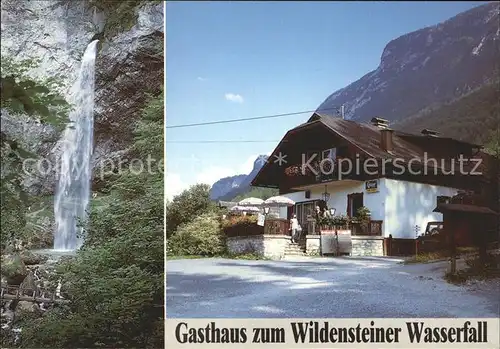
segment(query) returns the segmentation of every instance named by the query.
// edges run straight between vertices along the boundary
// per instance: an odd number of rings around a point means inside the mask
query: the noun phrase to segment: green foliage
[[[1,103],[3,108],[15,113],[23,113],[39,117],[41,122],[48,122],[58,127],[63,127],[70,106],[60,95],[55,92],[61,86],[59,77],[44,79],[34,79],[29,76],[29,72],[37,66],[38,62],[34,60],[15,61],[10,57],[1,57]],[[3,249],[10,239],[21,236],[26,224],[26,217],[27,197],[23,190],[21,183],[22,163],[24,159],[37,157],[20,147],[15,139],[11,139],[2,132],[1,137],[1,180],[0,185],[1,205],[0,216],[2,223],[0,242]]]
[[[491,131],[489,138],[486,143],[485,146],[485,151],[491,155],[496,156],[494,157],[500,158],[500,127],[499,129]]]
[[[319,221],[320,226],[331,227],[344,227],[351,223],[351,218],[345,215],[338,215],[336,216],[331,216],[321,217]]]
[[[356,211],[356,217],[363,220],[368,219],[370,219],[371,214],[369,209],[367,207],[363,206]]]
[[[167,237],[170,237],[177,229],[181,224],[185,224],[191,221],[194,217],[212,210],[215,209],[215,204],[210,201],[209,193],[210,187],[205,184],[196,184],[173,198],[172,202],[168,203],[166,207],[166,229]]]
[[[246,193],[241,194],[230,201],[233,201],[238,202],[246,198],[252,197],[259,198],[265,200],[273,196],[275,196],[279,195],[279,189],[269,188],[253,187]]]
[[[500,130],[500,103],[498,103],[499,89],[499,81],[496,82],[482,87],[466,96],[445,105],[407,119],[394,127],[408,132],[419,133],[425,128],[433,129],[441,133],[441,135],[475,143],[482,144],[488,141],[489,135],[489,130]]]
[[[34,79],[29,76],[29,72],[38,66],[39,61],[31,60],[15,61],[12,57],[1,56],[1,99],[2,107],[14,112],[27,114],[40,117],[40,122],[47,123],[63,128],[69,111],[69,105],[63,97],[57,92],[61,87],[61,76],[55,76],[44,79]]]
[[[242,216],[230,216],[229,218],[222,220],[222,224],[221,224],[223,232],[226,237],[247,236],[263,234],[264,230],[262,226],[257,226],[257,216],[253,215],[251,216]]]
[[[0,212],[1,226],[0,239],[1,249],[5,248],[9,241],[20,235],[26,223],[26,201],[25,194],[21,186],[21,179],[18,174],[21,167],[21,159],[12,149],[9,143],[2,143],[1,151],[1,160],[0,203]]]
[[[220,223],[216,213],[205,213],[195,218],[191,221],[181,225],[173,236],[169,238],[168,245],[168,254],[177,255],[190,255],[213,256],[221,254],[225,249],[225,242],[221,233]]]
[[[107,17],[104,29],[104,34],[107,38],[111,38],[115,35],[131,28],[135,23],[137,19],[137,8],[148,2],[158,3],[161,1],[131,0],[122,1],[110,0],[89,0],[88,5],[94,6],[99,10],[105,13],[106,17]]]
[[[83,348],[109,347],[126,348],[162,348],[164,344],[163,324],[164,292],[163,174],[160,170],[136,172],[125,167],[111,185],[109,194],[92,201],[89,224],[85,231],[85,243],[75,259],[62,264],[54,277],[63,279],[63,289],[71,303],[54,311],[48,312],[45,316],[23,328],[22,347],[33,348]],[[141,119],[137,126],[132,152],[145,162],[149,155],[163,154],[163,142],[157,141],[163,133],[163,104],[163,93],[148,102]],[[144,144],[145,134],[156,141]]]
[[[236,216],[232,216],[227,219],[223,220],[221,224],[223,229],[227,228],[240,226],[241,227],[247,226],[249,225],[253,225],[257,223],[257,216],[253,215],[234,215]]]

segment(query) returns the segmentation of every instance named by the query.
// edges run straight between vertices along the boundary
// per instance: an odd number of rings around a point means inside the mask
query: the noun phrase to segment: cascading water
[[[70,122],[64,133],[60,163],[58,185],[56,190],[54,207],[56,227],[54,235],[54,250],[69,251],[78,249],[82,245],[81,236],[82,229],[79,225],[79,219],[85,219],[90,196],[91,172],[91,160],[93,149],[93,138],[94,88],[95,80],[94,76],[97,45],[98,39],[88,45],[83,56],[77,81],[72,88],[70,100],[73,108],[69,116]]]

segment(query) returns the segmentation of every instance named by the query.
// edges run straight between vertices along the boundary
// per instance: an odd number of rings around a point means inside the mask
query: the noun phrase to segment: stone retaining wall
[[[265,257],[275,259],[281,259],[285,253],[285,248],[291,237],[284,235],[257,235],[253,236],[231,237],[227,238],[227,247],[229,252],[238,254],[245,253],[256,253]]]
[[[384,256],[384,241],[383,237],[375,236],[352,236],[352,256]]]
[[[277,259],[283,258],[285,254],[285,248],[289,241],[290,237],[285,235],[258,235],[254,236],[234,237],[227,238],[227,246],[230,253],[256,253],[268,258]],[[377,236],[352,236],[352,256],[384,256],[384,238]],[[320,255],[320,235],[306,235],[306,254],[311,255]]]

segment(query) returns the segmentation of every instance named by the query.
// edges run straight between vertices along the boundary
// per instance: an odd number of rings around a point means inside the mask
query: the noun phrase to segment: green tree
[[[273,196],[275,196],[279,194],[279,190],[271,188],[269,188],[253,187],[249,192],[239,195],[233,199],[233,201],[238,202],[246,198],[253,197],[259,198],[265,200]]]
[[[225,249],[225,241],[222,234],[219,218],[215,212],[209,212],[196,217],[191,221],[184,224],[180,225],[175,234],[169,238],[168,245],[169,249],[167,254],[178,256],[196,255],[211,256],[220,255]]]
[[[66,295],[71,302],[68,306],[48,313],[42,318],[23,327],[22,347],[79,348],[111,347],[126,348],[163,348],[164,264],[163,195],[164,191],[163,180],[163,131],[164,100],[162,93],[148,101],[137,127],[131,154],[145,164],[148,158],[156,160],[156,165],[142,171],[131,162],[113,182],[108,195],[92,203],[88,227],[85,233],[85,241],[75,260],[62,264],[55,277],[63,278]]]
[[[498,158],[500,158],[500,130],[495,130],[493,131],[492,131],[488,140],[485,145],[485,151],[490,154]]]
[[[177,229],[181,225],[190,222],[194,217],[210,211],[215,208],[215,204],[211,202],[209,195],[210,186],[203,184],[196,184],[173,198],[172,202],[168,203],[166,209],[166,229],[167,237],[170,237]]]

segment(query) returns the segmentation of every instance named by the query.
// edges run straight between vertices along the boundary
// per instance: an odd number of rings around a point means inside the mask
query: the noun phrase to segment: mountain
[[[265,155],[259,155],[254,162],[253,168],[251,172],[247,175],[238,175],[224,178],[214,183],[210,191],[210,198],[213,200],[226,200],[228,201],[234,199],[236,196],[241,195],[251,190],[250,184],[264,164],[266,163],[268,157]]]
[[[486,85],[475,91],[453,102],[434,109],[430,109],[417,115],[408,118],[392,125],[393,128],[412,133],[418,133],[425,128],[431,129],[439,132],[441,136],[450,137],[479,144],[485,144],[491,141],[495,131],[500,129],[500,83]]]
[[[452,102],[496,80],[499,74],[500,50],[499,3],[488,3],[460,14],[442,23],[404,35],[388,43],[383,51],[380,64],[377,69],[367,74],[355,82],[333,93],[318,107],[318,111],[324,114],[335,115],[334,108],[344,105],[346,118],[364,122],[376,115],[392,121],[399,121],[433,107]]]
[[[240,187],[244,180],[248,175],[244,174],[240,174],[242,175],[231,176],[223,178],[214,183],[210,191],[210,200],[216,200],[220,197],[228,193],[232,190]]]
[[[488,3],[462,13],[442,23],[406,34],[389,42],[384,48],[378,68],[351,84],[331,94],[316,110],[322,114],[338,116],[334,110],[344,104],[346,118],[362,122],[377,116],[390,120],[393,128],[410,132],[418,133],[425,128],[435,129],[443,135],[481,144],[492,140],[492,131],[500,128],[500,106],[498,102],[500,94],[500,3]],[[231,190],[222,195],[217,194],[218,200],[231,200],[235,197],[248,192],[247,184],[253,177],[253,172]],[[231,181],[230,177],[214,184],[214,194],[221,181]]]

